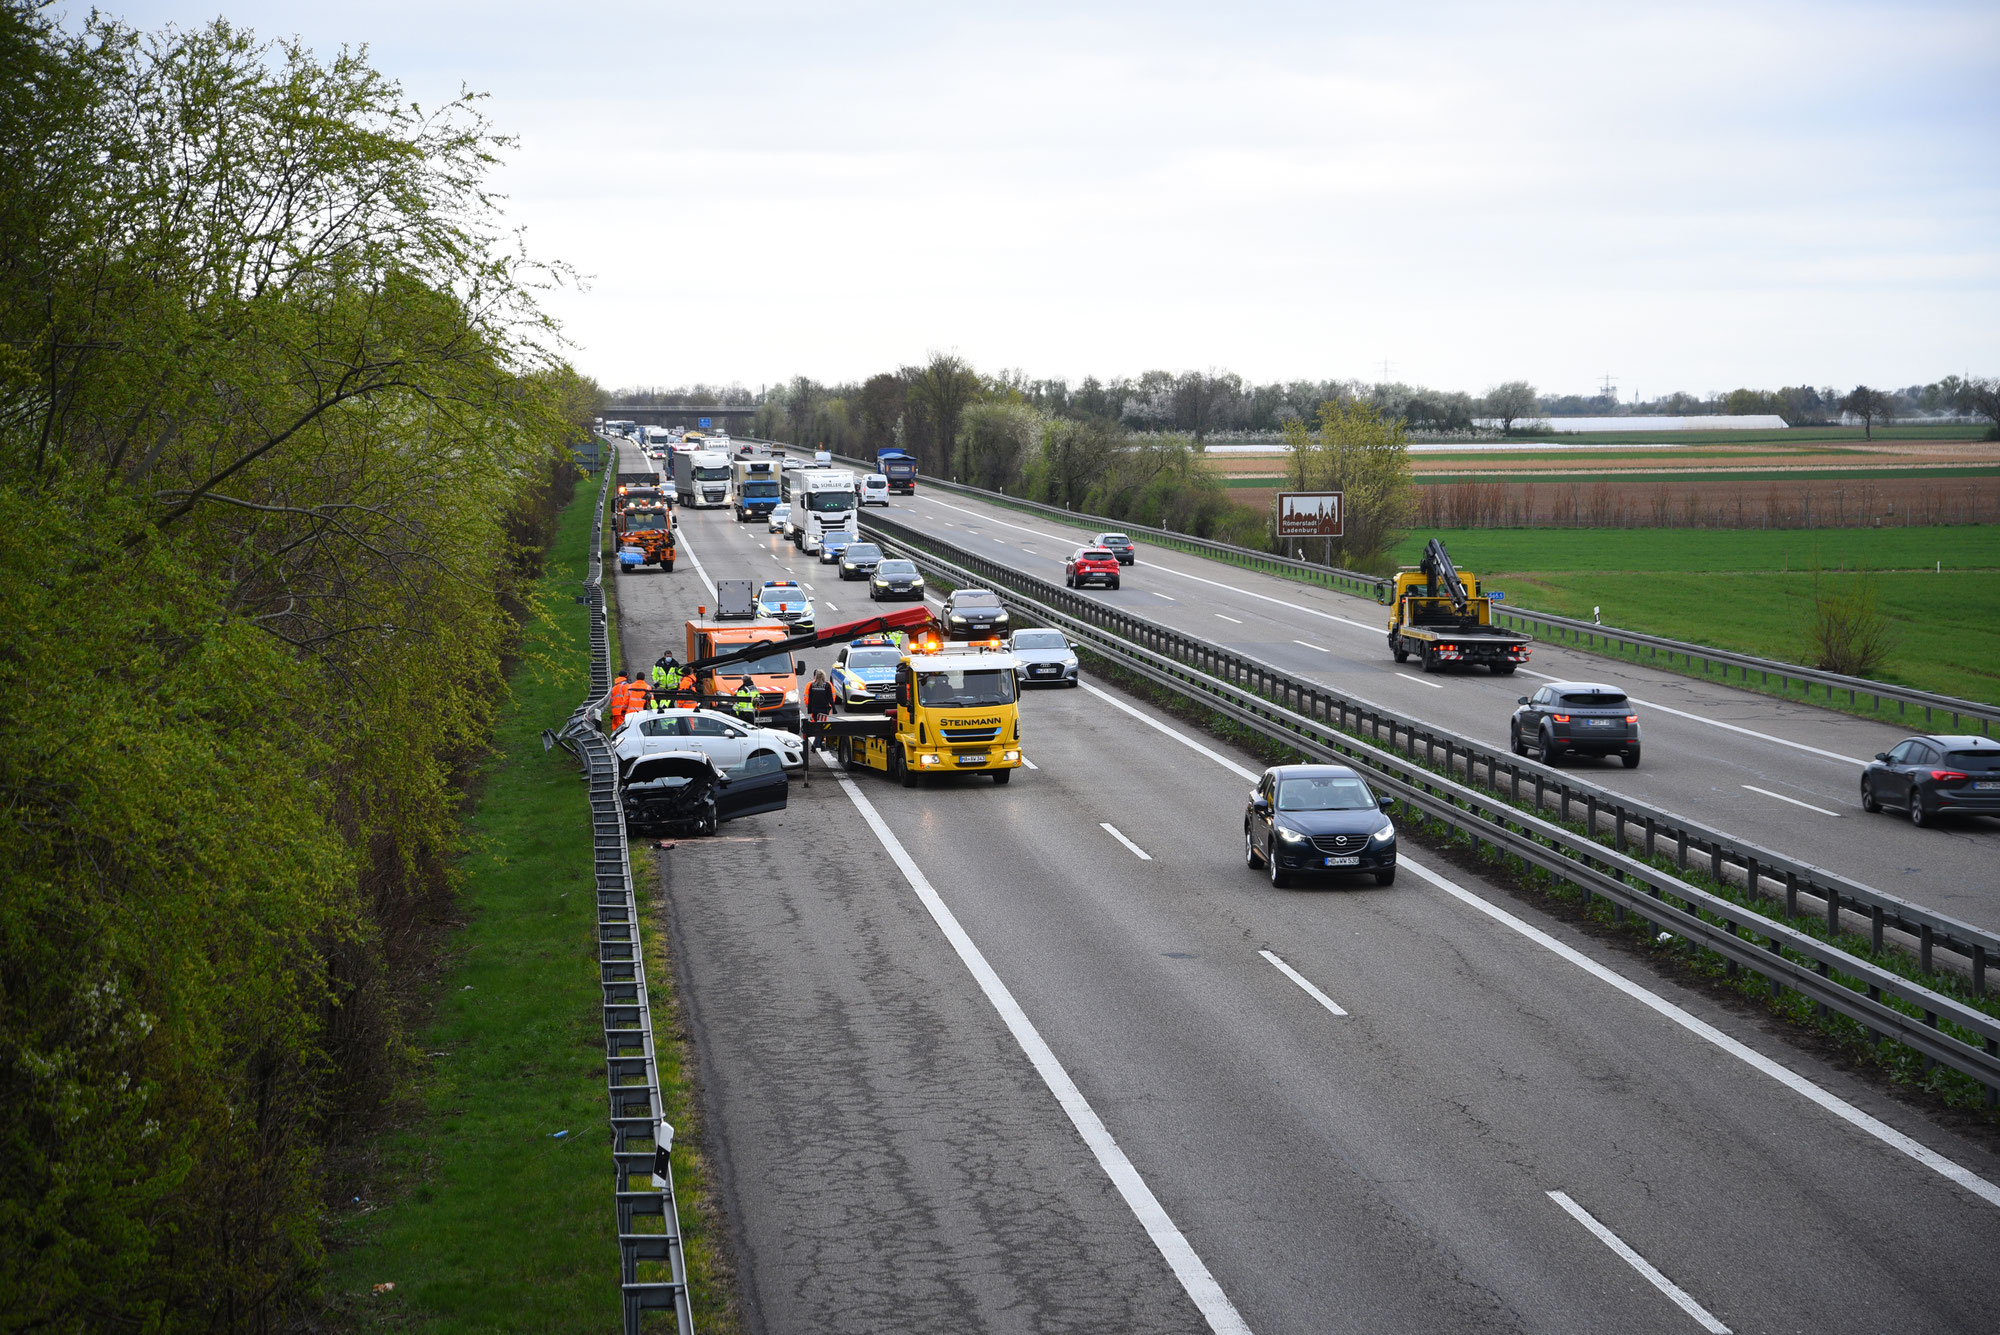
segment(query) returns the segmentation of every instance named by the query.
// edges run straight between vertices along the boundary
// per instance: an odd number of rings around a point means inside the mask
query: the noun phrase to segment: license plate
[[[1971,785],[1973,789],[1982,791],[1995,790],[2000,790],[2000,781],[1977,781]]]
[[[988,759],[988,754],[962,754],[957,757],[957,761],[961,766],[984,765]]]
[[[1360,860],[1358,856],[1336,856],[1326,858],[1326,865],[1330,867],[1358,866]]]
[[[1614,726],[1616,720],[1602,719],[1587,719],[1583,721],[1585,726],[1599,728],[1606,728]]]

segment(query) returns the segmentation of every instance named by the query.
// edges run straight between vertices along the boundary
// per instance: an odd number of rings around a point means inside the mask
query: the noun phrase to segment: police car
[[[796,580],[766,581],[758,593],[755,612],[758,617],[778,620],[802,631],[815,629],[813,605]]]
[[[837,704],[848,713],[893,709],[895,672],[903,652],[885,637],[876,636],[853,641],[839,651],[830,674]]]

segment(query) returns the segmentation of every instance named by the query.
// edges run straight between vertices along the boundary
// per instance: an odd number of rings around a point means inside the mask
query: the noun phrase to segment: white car
[[[769,515],[768,524],[769,531],[782,533],[787,529],[792,512],[790,504],[782,503],[773,508]]]
[[[890,504],[889,484],[886,475],[878,473],[863,474],[860,480],[859,503],[864,506],[874,504],[885,506]]]
[[[787,772],[804,768],[804,743],[798,733],[752,726],[718,711],[672,709],[660,711],[640,711],[629,716],[611,739],[621,770],[630,759],[658,752],[696,750],[704,752],[725,772],[738,769],[758,750],[775,751]]]

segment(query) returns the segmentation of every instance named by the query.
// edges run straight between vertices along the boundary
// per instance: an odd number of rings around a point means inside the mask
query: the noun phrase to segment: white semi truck
[[[728,456],[720,451],[698,449],[684,453],[677,450],[672,456],[673,481],[678,505],[697,508],[725,507],[730,504],[731,465]]]
[[[818,553],[828,532],[843,532],[858,541],[858,493],[855,475],[851,470],[809,467],[785,474],[783,481],[784,500],[793,506],[793,543],[807,553]]]

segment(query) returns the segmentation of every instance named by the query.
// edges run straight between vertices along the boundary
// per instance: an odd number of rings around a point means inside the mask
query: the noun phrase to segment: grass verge
[[[583,788],[567,756],[543,753],[539,732],[566,717],[587,689],[588,609],[572,600],[593,558],[588,544],[597,489],[585,484],[563,515],[542,586],[544,615],[531,625],[469,821],[462,898],[466,916],[422,1043],[429,1062],[404,1119],[374,1139],[365,1178],[334,1220],[320,1328],[440,1332],[603,1332],[619,1325],[618,1267],[596,959],[591,834]],[[683,1228],[703,1237],[701,1252],[689,1251],[690,1282],[700,1304],[719,1286],[698,1161],[676,1169]],[[678,1029],[670,1026],[671,976],[661,960],[653,965],[663,1097],[670,1108],[687,1106]]]

